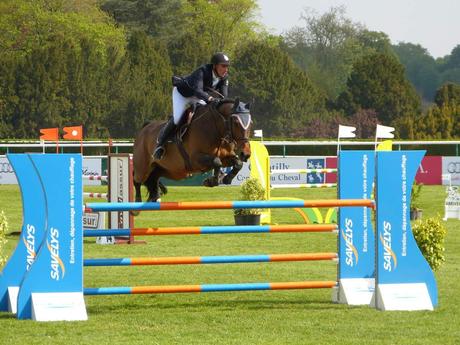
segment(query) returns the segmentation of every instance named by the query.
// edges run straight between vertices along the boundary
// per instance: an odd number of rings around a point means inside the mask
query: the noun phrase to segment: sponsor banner
[[[423,158],[416,175],[416,182],[427,185],[442,185],[442,161],[443,157],[439,156],[427,156]]]
[[[106,173],[102,168],[102,163],[105,158],[92,157],[88,158],[83,158],[82,174],[86,176],[93,176],[106,175]],[[13,168],[6,157],[0,157],[0,184],[17,184],[17,179]],[[84,180],[83,183],[86,185],[101,185],[101,181]],[[102,184],[106,184],[103,181]]]
[[[460,185],[460,157],[442,157],[442,174],[446,175],[450,175],[450,180],[452,185]],[[449,184],[449,180],[447,179],[443,179],[442,183],[447,185]]]
[[[17,184],[17,180],[12,166],[6,157],[0,157],[0,184]]]
[[[326,168],[331,168],[329,169],[336,168],[337,168],[337,157],[326,157]],[[337,183],[337,173],[329,173],[327,174],[326,175],[326,183]]]
[[[96,176],[107,175],[106,171],[102,171],[102,158],[92,157],[90,158],[85,158],[83,159],[82,168],[82,172],[83,176]],[[83,184],[86,185],[97,185],[106,184],[106,182],[104,182],[96,180],[87,180],[83,179]]]
[[[330,168],[327,165],[327,157],[309,156],[299,156],[295,157],[270,157],[270,165],[271,170],[301,169],[319,169]],[[326,183],[326,173],[278,173],[271,175],[271,184],[322,184]]]
[[[434,185],[449,184],[448,179],[442,180],[442,174],[451,174],[452,185],[460,185],[460,157],[428,156],[424,158],[416,176],[416,182],[428,185]],[[271,169],[302,169],[337,168],[337,157],[309,156],[300,156],[290,157],[272,156],[270,159]],[[337,183],[337,173],[318,173],[304,174],[296,173],[282,174],[272,174],[271,179],[271,184],[296,184],[313,183],[317,184],[326,183]],[[107,175],[106,169],[103,168],[105,158],[92,157],[83,159],[82,175],[91,176]],[[17,180],[13,170],[6,157],[0,157],[0,184],[17,184]],[[209,173],[199,175],[194,175],[194,177],[183,181],[176,181],[166,180],[166,185],[202,185],[203,179],[209,176]],[[232,181],[232,185],[239,185],[250,176],[250,165],[247,161],[240,172]],[[98,185],[105,184],[105,182],[88,180],[83,180],[84,185]],[[223,172],[228,173],[231,168],[224,168]]]
[[[37,154],[29,155],[33,162],[34,170],[25,172],[29,174],[36,174],[40,179],[40,183],[46,204],[47,214],[45,232],[42,242],[38,244],[38,250],[34,263],[22,281],[18,296],[17,309],[18,319],[31,319],[34,306],[31,297],[33,293],[82,292],[82,274],[83,260],[81,247],[83,243],[82,214],[82,181],[81,177],[82,165],[81,155],[73,154],[65,154],[51,155]],[[66,307],[46,310],[50,315]],[[21,188],[25,190],[31,187],[21,182]],[[48,300],[52,304],[51,295]]]
[[[407,284],[425,283],[433,305],[437,305],[437,291],[434,276],[428,264],[421,253],[412,234],[410,218],[410,205],[411,189],[416,173],[426,151],[395,151],[391,152],[377,152],[377,175],[376,196],[377,200],[376,219],[377,228],[376,265],[376,287],[378,295],[376,301],[383,300],[384,305],[389,298],[392,305],[394,301],[402,303],[417,303],[416,294],[408,292],[388,296],[381,290],[380,285]]]
[[[340,278],[372,278],[374,275],[374,233],[371,220],[371,209],[366,207],[344,207],[340,209],[339,257],[345,260],[339,260],[339,266]],[[340,168],[343,172],[340,176],[340,184],[339,199],[370,199],[371,197],[375,169],[374,158],[375,158],[374,151],[342,151],[340,158]]]

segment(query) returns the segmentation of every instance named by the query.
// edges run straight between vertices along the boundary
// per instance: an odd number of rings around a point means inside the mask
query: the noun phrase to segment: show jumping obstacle
[[[16,305],[18,319],[51,320],[86,320],[87,316],[83,295],[197,292],[327,288],[338,287],[335,300],[341,303],[356,304],[368,303],[382,310],[408,310],[433,309],[437,304],[437,291],[433,273],[419,251],[411,233],[409,217],[410,188],[423,153],[415,151],[381,152],[365,151],[342,151],[339,157],[339,200],[296,201],[274,201],[134,203],[91,203],[86,205],[87,210],[100,211],[225,209],[244,208],[340,207],[338,225],[310,224],[290,226],[217,227],[190,227],[123,229],[118,231],[137,232],[144,235],[277,232],[339,231],[338,253],[303,253],[293,254],[160,258],[131,258],[103,259],[111,261],[83,261],[82,196],[81,155],[8,155],[20,183],[24,208],[24,226],[18,246],[0,276],[0,307],[5,310],[5,304]],[[266,283],[206,284],[201,285],[83,288],[83,266],[92,264],[123,265],[202,264],[211,263],[331,260],[339,257],[337,280]],[[370,209],[376,207],[376,242],[373,235]],[[376,201],[369,200],[376,170]],[[375,291],[373,286],[375,276]]]
[[[133,171],[132,154],[108,154],[108,175],[82,175],[83,180],[89,180],[106,181],[108,186],[108,193],[94,193],[84,192],[83,197],[104,199],[109,202],[128,202],[133,200],[133,185],[132,181]],[[111,229],[117,229],[129,227],[134,227],[134,217],[129,211],[122,212],[109,212],[108,227]],[[86,211],[84,215],[84,226],[89,229],[105,228],[105,213]],[[109,233],[106,236],[97,238],[97,242],[105,244],[110,243],[136,243],[134,236],[124,237],[115,237],[116,235]]]
[[[277,174],[309,174],[313,173],[318,174],[336,174],[339,169],[333,168],[305,169],[271,169],[270,158],[266,147],[261,142],[251,141],[250,176],[259,180],[265,190],[265,200],[296,200],[296,198],[282,197],[275,197],[271,196],[271,189],[280,189],[289,188],[293,189],[302,188],[332,188],[337,187],[337,183],[318,183],[296,184],[274,184],[271,180],[271,176]],[[311,208],[293,208],[301,216],[305,223],[327,223],[336,222],[337,216],[336,207],[328,208],[324,217],[317,207]],[[261,212],[261,224],[272,224],[271,209],[266,209]]]

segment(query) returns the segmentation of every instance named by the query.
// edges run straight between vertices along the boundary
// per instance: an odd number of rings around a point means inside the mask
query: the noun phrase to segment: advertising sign
[[[460,157],[442,157],[442,174],[449,174],[450,176],[450,180],[452,185],[460,185]],[[445,184],[448,183],[447,180],[442,182]]]
[[[416,178],[416,182],[420,184],[431,185],[442,185],[442,156],[425,156],[422,161],[417,172]]]

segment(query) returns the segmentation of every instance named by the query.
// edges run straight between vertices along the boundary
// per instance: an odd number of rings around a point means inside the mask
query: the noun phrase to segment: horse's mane
[[[219,104],[234,103],[236,102],[236,100],[232,98],[225,98],[220,100],[219,99]]]

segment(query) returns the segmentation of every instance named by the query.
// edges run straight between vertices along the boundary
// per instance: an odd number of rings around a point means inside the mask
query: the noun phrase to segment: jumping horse
[[[135,139],[133,153],[135,198],[136,202],[141,202],[141,184],[146,185],[148,192],[148,201],[156,201],[160,196],[160,191],[166,195],[167,189],[160,181],[161,176],[178,181],[196,173],[202,173],[213,170],[213,175],[204,180],[203,185],[211,187],[216,186],[220,183],[229,184],[241,169],[243,164],[250,156],[249,136],[251,120],[249,105],[239,101],[239,99],[224,99],[189,110],[184,116],[184,124],[179,124],[179,128],[173,138],[166,145],[166,152],[162,160],[154,160],[152,154],[155,148],[158,136],[165,123],[151,122],[145,125],[140,131]],[[224,176],[221,172],[221,167],[231,167],[230,172]]]

